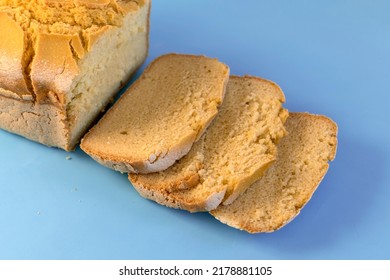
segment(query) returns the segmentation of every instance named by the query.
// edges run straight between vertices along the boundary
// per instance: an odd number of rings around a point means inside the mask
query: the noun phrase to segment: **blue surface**
[[[286,107],[291,111],[305,111],[328,115],[339,124],[339,144],[337,156],[324,180],[310,202],[296,219],[281,230],[271,234],[250,235],[221,224],[206,213],[194,214],[166,208],[141,198],[133,189],[125,176],[100,166],[81,151],[70,153],[40,145],[0,130],[0,259],[390,259],[390,170],[389,166],[390,150],[389,108],[390,100],[390,32],[389,1],[198,1],[154,1],[151,18],[151,42],[148,63],[161,54],[172,52],[203,54],[217,58],[231,66],[231,74],[252,74],[273,80],[281,86],[287,98]],[[69,155],[71,160],[64,159]]]

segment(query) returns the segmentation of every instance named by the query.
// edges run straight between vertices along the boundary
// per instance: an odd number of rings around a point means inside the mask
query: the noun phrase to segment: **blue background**
[[[390,259],[390,174],[389,170],[390,140],[389,124],[390,32],[389,1],[194,1],[154,0],[151,18],[150,53],[146,64],[161,54],[172,52],[202,54],[218,58],[230,66],[232,75],[252,74],[275,81],[282,87],[287,99],[286,106],[290,111],[308,111],[329,116],[339,124],[339,143],[337,156],[324,180],[310,202],[295,220],[275,233],[251,235],[223,225],[206,213],[193,214],[163,207],[140,197],[128,182],[126,176],[100,166],[79,149],[71,153],[43,146],[0,130],[0,259]]]

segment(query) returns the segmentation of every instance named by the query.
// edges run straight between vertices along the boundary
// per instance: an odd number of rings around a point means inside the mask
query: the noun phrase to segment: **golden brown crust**
[[[0,41],[0,51],[1,55],[0,62],[0,88],[1,88],[7,91],[15,93],[15,96],[22,98],[23,95],[31,95],[27,87],[24,77],[22,61],[25,44],[25,37],[22,29],[6,12],[0,12],[0,26],[2,35],[2,39]]]
[[[34,0],[28,5],[20,3],[16,4],[10,1],[5,1],[9,6],[0,6],[0,29],[7,31],[5,35],[8,40],[1,40],[0,50],[7,55],[0,57],[0,65],[10,65],[11,67],[3,75],[0,67],[0,88],[21,95],[37,95],[37,101],[44,100],[50,90],[59,97],[72,79],[73,74],[78,73],[77,60],[82,59],[85,53],[90,51],[95,42],[114,26],[120,26],[123,16],[131,12],[136,12],[144,5],[150,3],[146,1],[83,0],[73,1],[46,0],[44,5],[38,0]],[[24,52],[31,52],[35,58],[29,58],[31,65],[22,60]],[[92,14],[103,10],[110,5],[114,8],[111,12],[103,12],[101,16]],[[19,11],[27,10],[32,19],[21,15]],[[55,82],[47,83],[54,78],[62,81],[60,86]],[[35,70],[30,77],[23,78],[24,75],[30,75],[30,67]],[[30,78],[34,86],[29,88],[26,84]],[[72,13],[81,13],[74,16],[75,19],[71,20]],[[120,15],[115,15],[115,10],[120,10]],[[77,8],[78,5],[84,6],[88,9]],[[44,71],[42,77],[35,74]],[[26,47],[34,48],[34,50],[25,49]],[[65,58],[60,57],[63,52]],[[32,14],[30,10],[35,10]],[[52,90],[53,86],[57,90]]]
[[[55,95],[59,104],[64,104],[67,92],[69,92],[71,86],[74,78],[79,74],[79,69],[70,47],[72,41],[75,36],[67,35],[45,34],[39,34],[37,39],[35,56],[32,62],[31,71],[31,76],[37,103],[47,102],[47,97],[50,91]]]

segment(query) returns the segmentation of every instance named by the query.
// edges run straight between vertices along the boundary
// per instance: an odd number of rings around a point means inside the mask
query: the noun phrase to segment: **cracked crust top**
[[[104,109],[118,91],[145,60],[148,52],[150,0],[33,0],[29,1],[15,0],[0,0],[0,28],[1,32],[0,49],[0,128],[20,135],[48,146],[53,146],[72,151],[93,121]]]
[[[199,138],[217,114],[219,106],[223,99],[226,85],[229,75],[229,68],[217,60],[203,56],[168,54],[154,60],[140,77],[105,115],[96,126],[91,129],[81,142],[81,148],[92,157],[102,164],[121,172],[146,173],[162,171],[189,152],[191,147]]]
[[[64,1],[54,0],[34,0],[30,1],[12,0],[0,0],[0,27],[2,34],[0,45],[0,95],[18,100],[33,101],[39,103],[50,103],[61,107],[73,97],[66,95],[74,78],[79,72],[77,65],[78,60],[83,58],[97,39],[112,26],[121,26],[124,16],[128,13],[136,11],[148,1],[146,0],[68,0]]]

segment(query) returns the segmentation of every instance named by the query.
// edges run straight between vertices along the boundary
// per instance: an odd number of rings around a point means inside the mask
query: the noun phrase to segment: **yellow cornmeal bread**
[[[93,121],[112,99],[116,93],[143,62],[147,56],[148,46],[150,0],[81,0],[77,1],[41,0],[26,1],[8,0],[0,0],[0,128],[23,136],[46,145],[58,147],[67,150],[72,150]]]

